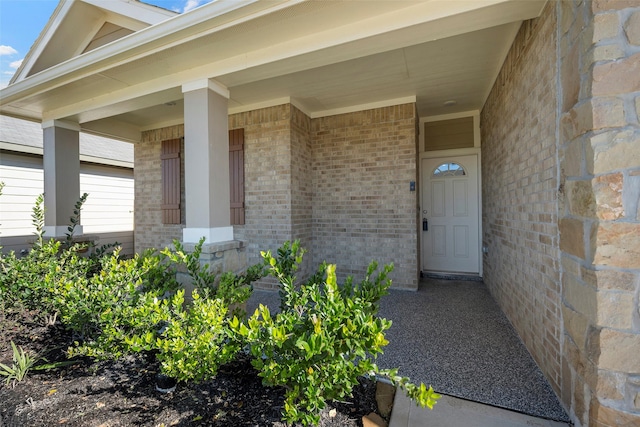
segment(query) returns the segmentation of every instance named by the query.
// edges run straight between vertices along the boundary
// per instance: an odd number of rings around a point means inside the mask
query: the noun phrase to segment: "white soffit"
[[[40,119],[71,118],[96,127],[98,121],[111,117],[140,128],[152,126],[154,121],[175,122],[176,117],[167,112],[154,117],[164,103],[181,99],[180,84],[198,79],[214,78],[230,89],[230,110],[240,110],[249,105],[267,105],[274,99],[294,99],[309,115],[411,96],[417,97],[419,106],[426,99],[437,103],[437,86],[468,91],[476,72],[483,84],[472,88],[476,98],[473,106],[459,106],[468,109],[478,108],[494,80],[521,20],[538,16],[546,1],[501,0],[397,2],[302,2],[292,1],[241,3],[214,2],[160,23],[61,64],[2,90],[2,112]],[[455,44],[456,36],[463,37],[481,31],[490,31],[486,43],[497,43],[485,58],[475,59],[486,67],[475,70],[475,64],[445,57],[452,51],[464,59],[464,48]],[[365,70],[360,75],[347,67],[355,64]],[[458,81],[442,82],[447,75],[457,76]],[[463,67],[471,68],[464,76],[456,72]],[[439,65],[438,75],[425,78]],[[489,29],[501,27],[501,32],[492,33]]]

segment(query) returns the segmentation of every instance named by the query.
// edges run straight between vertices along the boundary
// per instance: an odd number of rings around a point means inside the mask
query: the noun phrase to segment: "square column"
[[[182,85],[184,96],[185,160],[185,191],[186,227],[183,231],[183,242],[194,243],[204,236],[207,244],[233,240],[233,228],[230,222],[230,184],[229,171],[228,108],[229,91],[226,87],[210,79],[205,79]]]
[[[80,196],[80,182],[79,133],[80,129],[79,124],[57,120],[42,122],[43,134],[44,201],[45,209],[45,236],[49,238],[64,237],[68,231],[70,219],[73,215],[74,207]],[[82,235],[82,226],[78,225],[74,231],[75,236]]]

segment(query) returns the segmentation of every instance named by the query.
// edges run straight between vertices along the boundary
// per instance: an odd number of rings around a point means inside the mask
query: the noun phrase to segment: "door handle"
[[[422,226],[423,231],[428,231],[428,221],[425,217],[424,219],[423,217]]]

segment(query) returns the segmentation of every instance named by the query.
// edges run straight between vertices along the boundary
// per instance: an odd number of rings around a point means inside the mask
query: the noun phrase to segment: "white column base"
[[[205,236],[205,243],[214,243],[234,240],[233,226],[226,227],[204,228],[183,228],[183,243],[198,243],[201,238]]]
[[[66,237],[68,230],[68,225],[63,226],[43,226],[44,236],[45,239],[54,238]],[[77,225],[74,230],[74,236],[78,237],[83,235],[83,226]]]

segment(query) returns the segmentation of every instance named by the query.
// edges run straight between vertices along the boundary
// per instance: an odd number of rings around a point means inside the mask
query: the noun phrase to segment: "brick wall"
[[[556,132],[556,23],[555,2],[549,2],[540,18],[523,23],[481,114],[483,201],[483,244],[489,248],[483,259],[484,281],[519,334],[557,393],[561,391],[561,351],[562,325],[557,204],[558,174]]]
[[[618,1],[598,0],[583,2],[561,2],[559,6],[560,36],[559,47],[562,89],[561,103],[560,152],[564,203],[560,207],[560,247],[562,251],[564,337],[563,396],[578,424],[593,426],[623,426],[640,425],[640,314],[638,302],[640,291],[640,221],[638,207],[640,194],[640,9],[638,1]]]
[[[313,147],[313,254],[314,264],[324,261],[337,264],[339,277],[351,274],[361,279],[370,261],[376,260],[382,263],[394,262],[395,269],[392,275],[395,287],[417,288],[418,275],[416,202],[417,192],[409,192],[409,181],[416,181],[416,115],[414,103],[396,106],[314,119],[311,124],[311,136]]]
[[[161,141],[169,139],[180,138],[184,136],[184,129],[183,125],[176,126],[143,132],[141,142],[134,144],[134,158],[135,166],[134,170],[135,192],[134,214],[135,234],[135,251],[139,253],[148,248],[154,248],[161,249],[171,244],[174,239],[181,240],[185,221],[184,178],[184,156],[182,156],[182,197],[181,204],[183,208],[181,212],[182,224],[162,224],[162,214],[161,210],[162,196],[161,169]],[[180,150],[184,153],[184,144]]]
[[[232,115],[229,120],[230,129],[245,128],[245,225],[233,227],[236,238],[247,242],[247,252],[249,264],[257,263],[261,259],[259,255],[262,250],[275,250],[285,241],[299,239],[304,248],[311,250],[311,189],[310,158],[311,147],[309,137],[310,119],[289,103],[278,106]],[[298,276],[305,277],[311,270],[311,255],[307,255]],[[266,280],[259,284],[264,287],[273,286],[273,281]]]
[[[409,181],[416,181],[416,116],[414,103],[316,119],[311,119],[291,104],[286,104],[229,116],[229,129],[244,128],[245,140],[245,226],[234,226],[235,238],[246,242],[246,256],[249,264],[260,262],[259,251],[278,248],[284,241],[299,239],[308,252],[298,275],[302,279],[313,272],[321,261],[337,263],[341,277],[355,275],[361,278],[371,260],[377,260],[381,263],[395,262],[393,277],[395,287],[417,288],[418,274],[416,192],[409,192]],[[136,250],[152,247],[163,247],[180,238],[183,226],[164,226],[160,224],[160,140],[182,136],[183,126],[144,132],[143,141],[136,145]],[[264,281],[259,285],[272,287],[273,281]]]

